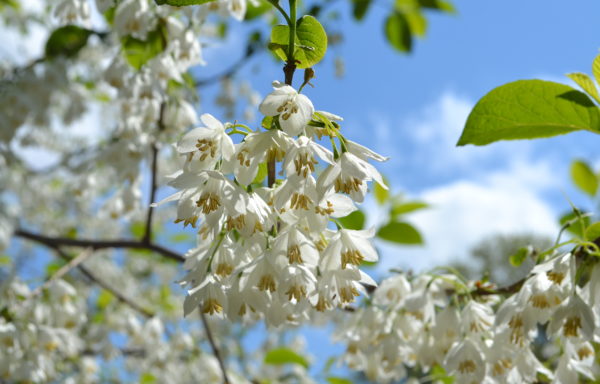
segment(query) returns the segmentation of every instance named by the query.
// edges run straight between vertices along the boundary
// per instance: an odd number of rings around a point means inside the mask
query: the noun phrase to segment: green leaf
[[[414,11],[405,13],[406,21],[407,19],[410,29],[411,33],[417,36],[422,37],[426,36],[427,26],[427,20],[421,11],[416,10]]]
[[[96,304],[97,307],[102,310],[106,308],[112,301],[113,300],[113,296],[109,291],[102,289],[97,299]]]
[[[188,242],[193,240],[192,236],[188,233],[182,232],[183,233],[178,233],[174,234],[169,237],[170,242],[177,243],[181,243]]]
[[[387,18],[385,24],[385,35],[389,43],[397,50],[407,53],[411,51],[412,47],[412,36],[409,23],[404,14],[397,12],[392,12]]]
[[[271,9],[271,4],[264,0],[258,0],[254,1],[247,1],[247,8],[246,13],[244,19],[247,20],[251,20],[256,18],[264,14]]]
[[[591,78],[587,75],[583,73],[571,73],[566,75],[583,89],[588,95],[592,96],[595,100],[600,102],[600,97],[597,89],[595,84]]]
[[[450,13],[455,13],[456,11],[455,7],[450,2],[442,0],[419,0],[418,2],[421,7],[426,8],[442,11]]]
[[[182,6],[186,6],[203,4],[211,2],[216,0],[155,0],[156,5],[165,5],[178,6],[176,7]]]
[[[328,383],[333,384],[352,384],[352,381],[349,380],[344,378],[338,377],[328,377],[327,380]]]
[[[378,238],[399,244],[416,245],[423,244],[423,240],[421,235],[417,229],[409,223],[392,221],[379,229],[377,233]]]
[[[590,218],[587,216],[581,216],[582,214],[577,215],[575,212],[571,211],[563,215],[559,220],[561,225],[565,225],[569,222],[571,223],[566,229],[567,231],[580,238],[584,238],[585,230],[590,224]]]
[[[325,54],[327,49],[327,35],[323,27],[316,18],[307,15],[297,20],[295,42],[294,57],[298,69],[311,67],[321,61]],[[271,32],[271,42],[270,47],[279,58],[285,61],[287,60],[287,48],[289,44],[289,35],[290,33],[288,25],[275,25]]]
[[[358,230],[363,230],[366,219],[365,215],[360,209],[355,211],[344,217],[337,219],[343,227],[347,229]]]
[[[270,350],[265,356],[264,363],[274,365],[293,364],[297,364],[302,366],[308,369],[309,365],[308,361],[302,356],[298,354],[292,350],[288,348],[283,347]]]
[[[578,188],[592,197],[596,195],[598,188],[598,178],[586,162],[579,160],[575,160],[571,165],[571,177],[574,183]]]
[[[594,60],[592,66],[592,71],[597,84],[600,86],[600,55],[598,55]]]
[[[54,275],[59,269],[63,267],[66,263],[63,259],[59,259],[51,262],[46,265],[46,273],[49,277],[50,276]]]
[[[0,266],[6,266],[11,264],[11,260],[10,256],[6,255],[0,255]]]
[[[379,183],[373,183],[374,185],[373,191],[376,202],[381,205],[385,203],[389,199],[390,195],[390,193],[389,189],[386,189],[382,187]],[[385,178],[384,179],[384,183],[388,186],[389,184]]]
[[[45,55],[49,58],[61,56],[72,57],[76,55],[87,43],[88,38],[93,33],[90,30],[73,25],[68,25],[54,30],[47,40],[45,47]]]
[[[126,59],[130,65],[138,70],[146,63],[164,50],[166,45],[166,37],[165,39],[166,29],[164,26],[159,26],[157,29],[148,33],[145,41],[129,36],[123,38],[122,41],[123,51]]]
[[[454,383],[454,377],[450,376],[446,373],[445,369],[439,365],[435,365],[431,370],[429,375],[431,378],[433,382],[440,382],[444,384],[450,384]]]
[[[509,261],[511,265],[515,267],[519,267],[527,258],[530,254],[530,248],[528,247],[522,247],[514,254],[509,257]]]
[[[257,174],[252,182],[252,184],[259,184],[263,183],[263,182],[268,175],[268,169],[267,164],[268,163],[264,162],[259,164],[259,166]]]
[[[143,237],[145,233],[145,223],[142,221],[135,221],[130,224],[130,228],[129,229],[132,236],[138,238]]]
[[[410,201],[406,202],[399,202],[392,205],[391,211],[391,215],[394,219],[398,216],[419,210],[430,207],[429,205],[423,202],[419,201]]]
[[[144,373],[140,375],[140,377],[139,384],[152,384],[156,383],[156,377],[150,373]]]
[[[364,18],[372,2],[372,0],[352,0],[353,10],[353,16],[355,20],[360,21]]]
[[[586,240],[591,241],[593,241],[599,238],[600,238],[600,222],[595,222],[587,227],[585,231],[585,236]]]
[[[539,80],[522,80],[503,85],[491,91],[480,100],[470,114],[463,132],[457,145],[461,146],[467,144],[484,145],[501,140],[526,139],[548,137],[567,133],[579,130],[587,130],[598,133],[600,125],[600,112],[587,95],[563,84]]]

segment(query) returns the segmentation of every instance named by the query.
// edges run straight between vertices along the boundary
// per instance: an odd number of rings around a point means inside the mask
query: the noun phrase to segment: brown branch
[[[205,314],[201,310],[200,312],[201,320],[214,355],[217,359],[223,376],[223,384],[229,384],[230,381],[227,375],[226,368],[222,357],[213,337],[212,333],[209,327]]]
[[[151,161],[151,181],[149,201],[149,206],[145,226],[145,230],[142,242],[143,242],[149,245],[152,239],[152,221],[154,209],[153,205],[156,196],[157,186],[158,164],[158,154],[159,150],[158,145],[155,141],[151,147],[152,156]],[[160,109],[160,112],[158,122],[158,132],[164,130],[164,125],[163,121],[166,102],[162,102]]]
[[[52,248],[63,246],[88,247],[94,250],[112,248],[144,249],[153,251],[165,257],[182,263],[186,259],[176,252],[151,242],[146,243],[138,240],[119,239],[113,240],[103,240],[77,239],[57,237],[49,237],[27,231],[23,229],[17,229],[13,235],[33,241],[34,241]]]
[[[77,267],[84,276],[102,288],[109,292],[121,302],[129,306],[144,316],[150,318],[154,316],[154,313],[142,307],[126,296],[117,290],[111,285],[98,276],[88,268],[83,265],[77,265]],[[61,258],[69,262],[70,263],[78,258],[70,258],[59,246],[53,247],[53,248]],[[93,253],[90,250],[89,254]]]

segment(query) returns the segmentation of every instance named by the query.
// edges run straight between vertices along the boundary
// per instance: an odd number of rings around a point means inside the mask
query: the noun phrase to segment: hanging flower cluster
[[[268,324],[276,326],[288,322],[294,323],[308,317],[311,310],[323,311],[353,302],[366,285],[375,285],[374,281],[358,268],[363,261],[377,261],[377,255],[370,241],[374,231],[348,230],[335,226],[336,218],[345,216],[357,209],[354,202],[363,202],[368,182],[375,181],[384,186],[381,175],[367,160],[385,161],[384,157],[346,138],[340,133],[339,117],[326,112],[315,112],[312,102],[290,86],[275,81],[274,91],[263,100],[259,109],[266,116],[260,129],[254,130],[242,124],[222,123],[209,114],[202,115],[203,126],[191,130],[177,144],[177,150],[185,159],[183,170],[173,175],[169,185],[181,190],[164,201],[177,200],[177,221],[198,228],[198,247],[188,251],[185,267],[189,271],[180,283],[190,286],[185,303],[186,315],[198,308],[204,313],[224,315],[232,320],[264,315]],[[325,137],[329,139],[331,150],[318,142]],[[231,137],[240,134],[243,140],[235,144]],[[277,167],[281,178],[274,180]]]
[[[407,376],[409,370],[440,375],[436,367],[441,367],[459,383],[534,383],[542,376],[555,383],[577,383],[579,376],[593,380],[598,378],[599,372],[595,357],[599,339],[600,303],[597,284],[600,280],[600,266],[595,266],[587,283],[581,287],[576,284],[576,257],[569,252],[552,258],[536,266],[515,293],[503,301],[501,296],[464,284],[454,275],[422,275],[410,280],[402,273],[383,281],[374,294],[371,305],[357,309],[337,332],[337,337],[348,345],[344,359],[351,369],[363,371],[372,381],[389,382]],[[541,361],[553,361],[552,365],[545,365]],[[540,345],[546,345],[541,351],[536,351]]]

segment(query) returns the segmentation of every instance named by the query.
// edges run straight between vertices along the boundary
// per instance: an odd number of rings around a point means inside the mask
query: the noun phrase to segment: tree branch
[[[200,312],[201,320],[206,334],[214,355],[218,361],[223,377],[223,384],[230,384],[230,381],[227,375],[226,368],[223,359],[217,346],[215,342],[211,331],[208,324],[205,314],[201,310]]]
[[[53,281],[61,278],[73,269],[77,267],[90,256],[94,253],[90,248],[86,249],[74,258],[65,257],[68,263],[63,266],[47,280],[40,286],[35,289],[32,293],[33,296],[36,296],[41,293],[44,289],[49,287]],[[60,250],[57,247],[56,249],[64,260],[64,258]]]
[[[156,196],[157,186],[158,162],[158,155],[159,149],[157,143],[153,141],[151,148],[152,153],[151,158],[151,181],[149,201],[149,207],[148,209],[144,235],[142,241],[143,242],[149,244],[151,243],[152,235],[152,220],[154,209],[153,204]],[[158,132],[164,130],[164,125],[163,120],[166,103],[162,101],[158,122]]]
[[[167,258],[180,262],[186,261],[184,257],[176,252],[151,242],[146,243],[138,240],[119,239],[111,240],[71,239],[73,238],[50,237],[30,232],[23,229],[17,229],[13,235],[40,243],[51,248],[55,248],[61,246],[88,247],[94,250],[112,248],[144,249],[153,251]]]
[[[150,318],[154,316],[154,313],[142,307],[117,290],[111,285],[98,276],[88,268],[83,265],[76,265],[77,267],[83,275],[93,282],[113,295],[121,302],[127,305],[144,316]],[[75,258],[71,258],[58,246],[53,247],[61,258],[69,262],[67,265],[72,264],[74,260],[77,260],[81,255]],[[88,249],[88,256],[92,254],[92,251]]]

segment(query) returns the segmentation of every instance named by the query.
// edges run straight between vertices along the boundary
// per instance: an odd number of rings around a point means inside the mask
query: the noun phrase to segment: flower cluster
[[[335,218],[346,216],[356,209],[355,202],[362,202],[367,191],[367,183],[374,180],[384,186],[381,175],[367,160],[385,161],[384,157],[343,137],[338,122],[342,119],[327,112],[315,112],[312,102],[289,85],[274,82],[274,91],[263,100],[259,109],[266,116],[261,129],[253,130],[241,124],[224,124],[208,114],[201,115],[203,126],[191,130],[177,144],[177,150],[185,159],[183,169],[172,176],[170,185],[180,190],[165,201],[178,200],[177,221],[198,228],[198,246],[188,252],[185,266],[189,271],[181,283],[190,286],[185,303],[185,313],[189,314],[199,307],[203,313],[224,315],[231,320],[264,314],[268,325],[294,323],[308,317],[311,310],[323,311],[353,302],[366,285],[376,284],[358,268],[363,261],[377,261],[377,255],[369,239],[375,234],[369,230],[357,231],[334,227]],[[318,141],[327,136],[333,148],[329,150]],[[238,133],[244,138],[236,144],[231,137]],[[282,178],[275,181],[277,167]]]
[[[600,303],[597,292],[600,267],[594,267],[589,280],[583,287],[577,286],[575,276],[575,256],[566,252],[536,266],[522,283],[518,291],[503,301],[500,296],[484,289],[465,285],[454,275],[422,275],[410,280],[402,273],[383,281],[374,294],[372,304],[358,309],[337,333],[337,337],[348,344],[344,359],[350,368],[363,371],[372,381],[387,382],[407,376],[409,371],[437,372],[434,367],[441,367],[459,383],[534,383],[542,376],[556,383],[576,383],[580,374],[594,381],[598,376],[598,367],[595,362],[600,316]],[[540,360],[556,362],[551,366],[543,364]],[[544,343],[543,349],[534,353]]]

